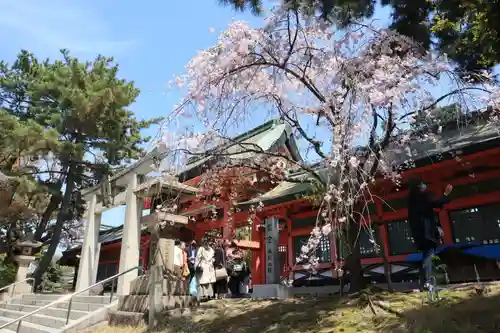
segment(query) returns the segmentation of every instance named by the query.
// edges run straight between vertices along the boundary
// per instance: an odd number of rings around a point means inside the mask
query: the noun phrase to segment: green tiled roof
[[[276,204],[284,201],[296,199],[312,193],[313,189],[312,183],[314,179],[313,175],[305,171],[299,171],[288,176],[290,180],[295,180],[293,181],[285,181],[281,183],[273,189],[260,196],[245,202],[238,203],[239,206],[244,206],[261,203],[269,205],[272,204]],[[319,169],[315,171],[324,181],[326,177],[326,169]]]
[[[213,158],[217,154],[223,154],[228,157],[234,159],[247,159],[252,157],[253,153],[246,150],[252,150],[261,149],[264,151],[269,151],[280,145],[288,141],[291,151],[292,156],[298,160],[301,160],[296,143],[293,137],[291,128],[289,125],[281,123],[279,120],[272,120],[261,125],[241,135],[234,137],[230,143],[217,147],[206,152],[207,156],[199,157],[193,157],[189,159],[185,169],[180,172],[181,174],[204,164]]]
[[[481,114],[478,112],[469,117],[476,117],[480,120],[465,127],[459,128],[451,128],[441,133],[441,137],[439,142],[435,142],[430,139],[414,139],[409,142],[413,153],[413,159],[417,168],[422,165],[428,160],[437,163],[444,160],[444,154],[461,150],[468,150],[472,151],[477,150],[479,146],[484,145],[488,147],[498,147],[500,144],[500,135],[495,125],[481,120]],[[290,200],[309,194],[312,190],[311,182],[307,182],[307,173],[303,172],[299,172],[288,177],[292,178],[297,177],[302,177],[305,181],[301,183],[289,182],[282,182],[276,187],[261,196],[248,201],[239,203],[240,206],[245,206],[262,202],[267,205],[271,205]],[[396,166],[403,166],[408,157],[405,151],[399,148],[389,147],[386,153],[394,162]],[[326,180],[326,169],[322,169],[317,171],[322,178]],[[364,148],[357,148],[362,152]]]
[[[494,145],[498,145],[497,141],[500,137],[498,130],[497,125],[493,123],[488,123],[469,126],[444,132],[440,136],[440,140],[436,142],[430,139],[414,139],[409,143],[413,153],[412,157],[415,162],[421,160],[426,159],[431,160],[436,163],[442,160],[442,155],[448,153],[490,142]],[[406,152],[398,148],[393,148],[388,150],[388,157],[393,160],[396,165],[402,165],[408,158]]]
[[[101,243],[102,245],[112,243],[121,240],[123,235],[123,225],[120,226],[111,228],[112,229],[102,230],[99,232],[98,243]],[[68,252],[77,250],[81,249],[82,245],[78,245],[78,246],[73,247],[66,251],[64,252]],[[147,226],[141,226],[141,234],[144,235],[148,233],[147,228]]]
[[[194,215],[199,213],[208,211],[209,210],[215,209],[218,208],[214,205],[209,205],[204,207],[190,211],[185,211],[187,212],[180,213],[180,215],[185,216],[189,216]]]
[[[99,236],[98,243],[105,244],[114,242],[118,240],[121,240],[123,235],[123,225],[110,230],[106,230],[105,232],[100,232]],[[141,234],[143,234],[147,233],[147,226],[141,226]]]

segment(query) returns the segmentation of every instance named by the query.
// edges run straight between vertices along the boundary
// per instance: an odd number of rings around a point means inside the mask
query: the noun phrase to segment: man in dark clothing
[[[448,196],[451,192],[453,188],[450,184],[446,188],[443,196],[435,201],[433,194],[426,191],[427,185],[420,180],[415,179],[410,181],[409,186],[408,219],[413,239],[418,249],[423,255],[423,259],[420,268],[420,282],[422,290],[428,281],[429,273],[432,263],[432,256],[443,235],[442,229],[437,223],[434,212],[434,208],[442,208],[443,205],[449,202]]]
[[[189,283],[191,283],[191,281],[195,276],[195,263],[197,251],[197,244],[195,240],[193,240],[189,246],[187,251],[188,257],[188,267],[190,274],[189,279]]]

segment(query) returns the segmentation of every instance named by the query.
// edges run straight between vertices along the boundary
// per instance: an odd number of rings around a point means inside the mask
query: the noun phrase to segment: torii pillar
[[[96,214],[97,196],[94,192],[88,202],[87,215],[87,221],[84,230],[84,237],[78,271],[76,286],[75,290],[79,291],[88,287],[95,283],[97,274],[99,250],[98,244],[99,232],[101,220],[101,214]]]
[[[121,247],[119,267],[119,273],[122,273],[139,265],[140,249],[141,225],[140,219],[142,214],[143,201],[137,197],[135,190],[138,184],[138,175],[132,172],[129,176],[126,193],[126,208]],[[138,277],[138,268],[118,277],[117,295],[129,295],[131,282]]]
[[[126,204],[126,212],[123,230],[122,246],[120,257],[119,272],[122,273],[133,267],[138,267],[139,263],[140,231],[141,233],[140,219],[143,203],[137,198],[135,191],[138,184],[138,177],[145,175],[154,170],[150,165],[154,159],[161,159],[167,151],[166,146],[162,145],[154,149],[128,168],[116,175],[108,181],[118,188],[119,193],[114,194],[114,189],[108,194],[112,196],[112,204],[106,206],[98,205],[98,193],[106,195],[99,185],[87,190],[85,196],[88,201],[87,220],[76,286],[76,291],[81,290],[95,283],[97,271],[99,251],[98,240],[100,225],[100,214],[105,210]],[[118,279],[118,295],[127,295],[130,288],[130,282],[138,276],[138,270],[132,270]],[[123,187],[127,188],[124,192]]]

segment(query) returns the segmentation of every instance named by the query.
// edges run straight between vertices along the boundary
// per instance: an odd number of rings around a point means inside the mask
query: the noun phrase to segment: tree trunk
[[[34,286],[36,291],[41,282],[42,277],[49,267],[53,257],[58,247],[64,223],[71,217],[71,200],[73,191],[75,187],[74,177],[74,168],[70,167],[68,171],[68,175],[66,185],[64,196],[61,204],[61,208],[57,217],[53,235],[52,236],[50,244],[46,252],[40,261],[34,275]]]
[[[11,222],[7,232],[6,242],[8,251],[6,256],[4,260],[4,262],[9,263],[14,263],[14,245],[13,247],[14,230],[17,226],[16,222],[14,221],[15,222]],[[15,237],[16,239],[17,241],[17,237]]]
[[[347,260],[347,267],[349,271],[350,275],[350,282],[349,293],[353,293],[358,292],[365,288],[366,284],[366,281],[363,275],[360,258],[360,248],[358,240],[358,236],[360,231],[361,231],[361,227],[359,223],[355,221],[351,221],[347,229],[347,239],[350,250],[350,254]]]
[[[382,238],[379,232],[374,233],[378,236],[376,241],[380,247],[379,251],[379,255],[380,255],[383,261],[384,270],[384,274],[388,285],[388,291],[393,293],[394,289],[392,282],[391,271],[391,270],[388,259],[388,255],[386,251],[386,249],[383,243]],[[379,224],[377,222],[375,227],[379,228]]]
[[[61,197],[58,195],[54,195],[54,193],[51,197],[48,205],[42,216],[42,218],[36,229],[34,237],[36,241],[40,241],[54,212],[58,207],[61,201]]]

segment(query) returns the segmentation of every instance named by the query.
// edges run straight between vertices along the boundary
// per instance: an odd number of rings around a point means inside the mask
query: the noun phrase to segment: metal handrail
[[[19,333],[20,328],[22,320],[43,310],[51,307],[54,305],[64,302],[69,301],[67,317],[66,318],[66,326],[69,322],[69,320],[72,303],[73,297],[91,289],[97,286],[105,283],[111,281],[113,282],[111,292],[110,299],[110,303],[113,297],[113,292],[116,278],[128,273],[136,269],[142,270],[142,266],[137,266],[129,269],[125,271],[105,279],[79,291],[73,293],[69,295],[64,296],[52,302],[37,309],[18,318],[4,324],[0,326],[0,330],[18,322],[16,333]]]
[[[17,284],[26,282],[30,280],[34,281],[34,278],[30,277],[23,280],[14,282],[8,285],[1,288],[0,289],[0,293],[3,289],[4,290],[11,287],[11,286],[13,287],[11,293],[10,297],[12,297],[14,293],[15,289],[15,287]],[[32,292],[33,290],[33,285],[32,287]]]

